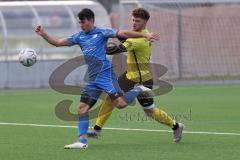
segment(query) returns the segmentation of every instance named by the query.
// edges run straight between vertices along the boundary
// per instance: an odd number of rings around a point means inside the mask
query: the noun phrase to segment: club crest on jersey
[[[92,40],[93,39],[97,38],[97,34],[96,34],[92,36]]]

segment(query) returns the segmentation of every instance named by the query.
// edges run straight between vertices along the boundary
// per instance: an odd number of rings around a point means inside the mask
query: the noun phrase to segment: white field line
[[[0,122],[0,125],[19,126],[23,126],[38,127],[42,127],[59,128],[78,128],[75,126],[58,125],[53,125],[37,124],[32,124],[18,123],[14,123]],[[108,127],[104,127],[104,130],[110,130],[127,131],[133,131],[150,132],[173,132],[170,130],[163,130],[147,129],[140,129],[124,128],[116,128]],[[194,131],[185,131],[182,133],[191,134],[199,134],[216,135],[225,135],[240,136],[240,133],[234,133],[218,132],[210,132]]]

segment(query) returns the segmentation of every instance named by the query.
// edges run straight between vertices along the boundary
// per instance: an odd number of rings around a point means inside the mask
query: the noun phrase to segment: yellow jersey
[[[142,79],[142,82],[150,80],[152,77],[150,71],[150,64],[151,50],[150,46],[151,46],[150,40],[149,42],[146,38],[128,38],[123,44],[127,50],[128,54],[127,55],[127,72],[126,77],[130,80],[134,81],[135,82],[140,82]],[[144,33],[148,33],[148,29],[144,29],[140,31]],[[140,77],[141,75],[141,79]]]

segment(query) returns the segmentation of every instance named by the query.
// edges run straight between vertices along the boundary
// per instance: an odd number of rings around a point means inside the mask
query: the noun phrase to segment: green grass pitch
[[[134,160],[139,160],[143,159],[150,160],[160,159],[165,160],[175,159],[180,160],[203,160],[207,159],[214,160],[235,160],[239,158],[240,154],[240,129],[239,125],[240,121],[240,85],[216,85],[212,86],[197,86],[177,87],[168,94],[155,98],[156,105],[186,125],[185,131],[181,144],[172,144],[172,133],[166,132],[169,128],[151,120],[145,116],[138,103],[123,110],[115,110],[112,116],[108,121],[102,133],[102,138],[98,140],[89,140],[89,148],[85,150],[64,150],[62,146],[76,141],[77,128],[61,128],[52,126],[31,126],[9,125],[13,123],[22,124],[30,124],[53,125],[76,126],[76,122],[68,122],[58,119],[55,114],[54,109],[57,103],[62,100],[67,99],[73,100],[74,102],[71,108],[72,112],[76,112],[76,105],[79,99],[78,96],[65,95],[49,90],[0,90],[0,160],[42,160],[51,159],[60,160],[99,159],[110,160],[114,159],[119,160],[129,159]],[[115,130],[106,128],[147,129],[151,131]],[[161,132],[150,130],[161,130]],[[95,120],[90,123],[93,125]]]

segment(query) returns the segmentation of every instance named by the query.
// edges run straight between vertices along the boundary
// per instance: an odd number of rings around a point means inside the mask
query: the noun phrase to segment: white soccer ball
[[[19,54],[19,62],[23,65],[27,67],[29,67],[33,65],[37,62],[37,54],[34,49],[28,48],[24,48],[26,49],[22,49]]]

